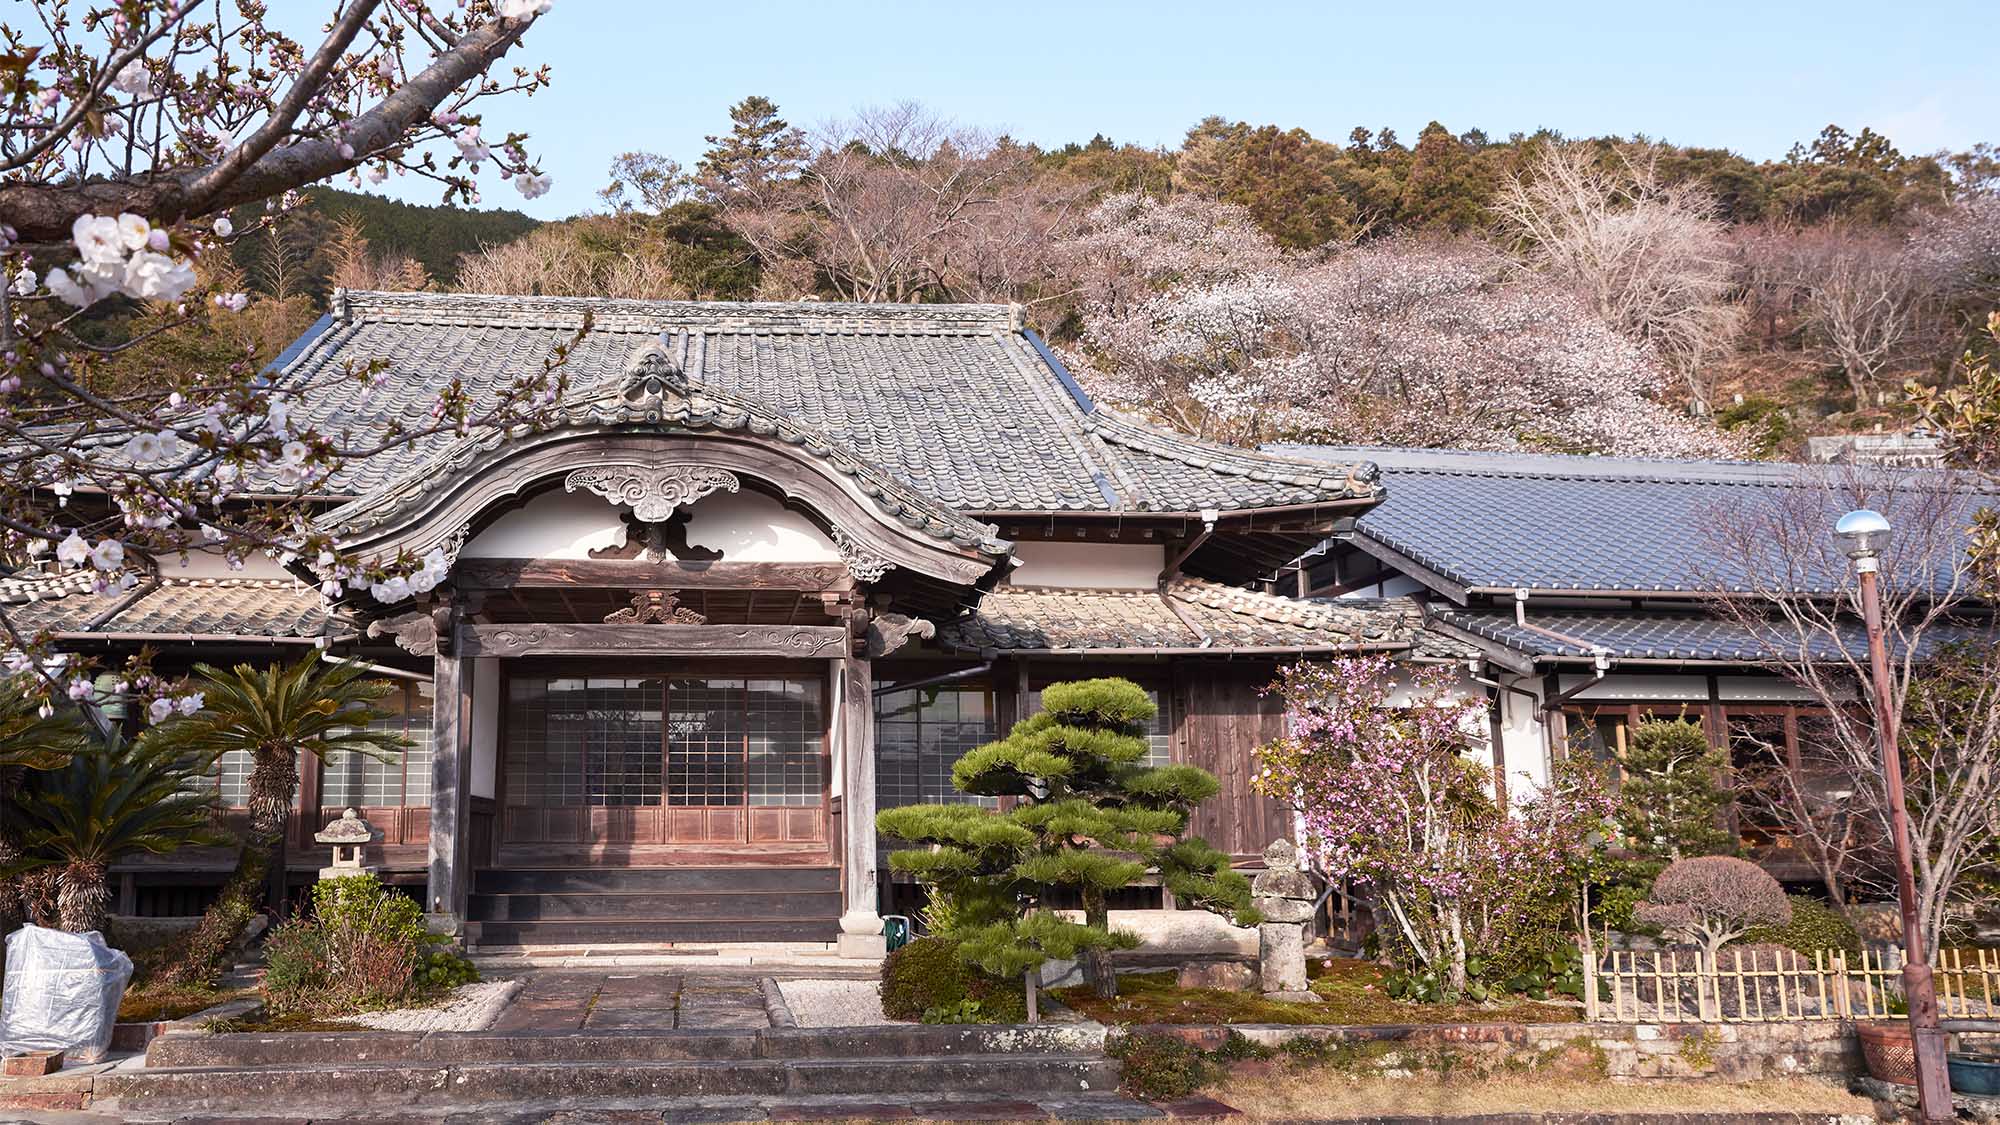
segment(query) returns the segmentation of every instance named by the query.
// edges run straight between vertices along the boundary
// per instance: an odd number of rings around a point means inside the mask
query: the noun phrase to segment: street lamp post
[[[1857,571],[1868,638],[1878,740],[1894,848],[1906,959],[1902,971],[1915,1056],[1920,1112],[1925,1121],[1951,1121],[1954,1116],[1947,1070],[1945,1037],[1940,1025],[1931,963],[1917,911],[1913,853],[1908,824],[1898,740],[1899,714],[1893,701],[1878,587],[1879,559],[1893,532],[1886,518],[1871,509],[1848,512],[1836,523],[1835,534]]]

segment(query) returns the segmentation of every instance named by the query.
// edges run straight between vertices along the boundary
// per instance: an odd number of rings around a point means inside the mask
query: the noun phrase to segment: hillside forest
[[[1337,141],[1278,126],[1203,119],[1175,149],[1092,140],[1048,149],[950,121],[912,103],[866,110],[812,133],[792,126],[767,98],[739,101],[693,160],[637,148],[614,159],[593,212],[546,224],[516,212],[415,206],[327,188],[238,246],[235,266],[254,299],[227,339],[180,335],[126,354],[134,378],[149,364],[266,361],[318,315],[332,287],[691,299],[1016,302],[1100,400],[1213,440],[1247,444],[1278,439],[1693,456],[1795,457],[1807,435],[1908,427],[1905,385],[1953,382],[2000,292],[2000,150],[1907,154],[1880,133],[1829,126],[1776,161],[1634,137],[1571,139],[1548,132],[1499,138],[1431,123],[1412,139],[1361,126]]]

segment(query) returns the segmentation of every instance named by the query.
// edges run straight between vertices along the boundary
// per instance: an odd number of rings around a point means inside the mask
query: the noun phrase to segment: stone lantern
[[[1253,906],[1264,916],[1259,931],[1261,981],[1265,997],[1278,1000],[1316,1002],[1321,998],[1309,989],[1304,952],[1304,926],[1311,918],[1320,888],[1317,879],[1299,868],[1297,851],[1290,842],[1281,838],[1268,845],[1262,854],[1266,868],[1252,879]]]
[[[362,863],[364,848],[375,839],[375,831],[366,819],[359,816],[355,808],[349,808],[314,836],[315,841],[332,847],[331,865],[320,869],[319,878],[328,879],[358,876],[370,872]]]

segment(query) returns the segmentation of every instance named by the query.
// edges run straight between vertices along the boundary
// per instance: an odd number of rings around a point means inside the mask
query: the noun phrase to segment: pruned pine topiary
[[[974,748],[954,763],[953,785],[963,793],[1014,799],[1006,811],[970,805],[905,806],[878,813],[877,827],[884,835],[925,846],[892,853],[891,868],[936,888],[953,902],[953,931],[960,958],[998,976],[1016,976],[1053,959],[1082,959],[1093,985],[1107,997],[1116,991],[1107,953],[1137,940],[1108,930],[1108,895],[1155,873],[1183,902],[1252,922],[1249,881],[1231,869],[1228,856],[1186,835],[1190,810],[1220,789],[1214,777],[1190,765],[1146,766],[1145,725],[1157,710],[1143,689],[1120,678],[1053,684],[1042,692],[1043,711],[1016,724],[1006,738]],[[1053,913],[1045,906],[1051,890],[1073,892],[1084,905],[1080,924]]]

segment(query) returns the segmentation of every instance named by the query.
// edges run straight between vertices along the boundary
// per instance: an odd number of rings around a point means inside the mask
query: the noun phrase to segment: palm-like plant
[[[252,769],[247,784],[251,823],[234,872],[198,926],[182,940],[180,954],[166,968],[168,980],[207,981],[226,967],[225,957],[265,898],[268,882],[283,883],[283,827],[298,785],[298,753],[309,749],[321,760],[341,751],[391,759],[409,745],[400,735],[369,729],[369,723],[389,716],[372,705],[393,690],[387,683],[367,678],[360,666],[325,662],[309,655],[291,664],[259,668],[243,663],[226,672],[208,665],[198,665],[193,672],[204,702],[202,711],[165,729],[168,738],[192,753],[216,759],[234,750],[250,753]]]
[[[202,711],[169,727],[166,733],[174,744],[215,759],[235,750],[250,753],[252,766],[247,786],[250,812],[249,847],[268,852],[279,841],[298,786],[298,753],[305,749],[323,760],[335,753],[350,752],[391,760],[409,745],[400,735],[369,729],[370,723],[390,716],[372,705],[392,691],[390,684],[366,677],[365,669],[355,665],[331,663],[309,656],[288,665],[257,667],[242,663],[227,671],[203,664],[194,668],[195,685],[204,699]]]
[[[0,809],[8,808],[27,771],[55,769],[86,748],[83,726],[72,712],[58,712],[45,716],[40,712],[38,685],[30,683],[26,674],[0,679]],[[10,875],[0,875],[0,934],[12,929],[28,915],[17,879]],[[14,817],[0,818],[0,871],[17,870],[23,858]]]
[[[121,857],[137,852],[163,853],[187,845],[217,841],[210,798],[193,786],[213,763],[150,734],[129,740],[115,733],[104,745],[70,756],[56,768],[31,772],[5,811],[17,827],[21,856],[12,870],[58,869],[57,916],[62,929],[78,932],[104,928],[109,909],[108,868]]]

